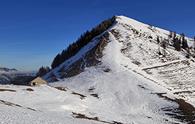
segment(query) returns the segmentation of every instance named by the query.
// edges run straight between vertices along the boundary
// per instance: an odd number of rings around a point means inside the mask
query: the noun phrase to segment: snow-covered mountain
[[[14,69],[11,69],[3,67],[0,67],[0,73],[11,72],[16,72],[18,70]]]
[[[7,76],[11,73],[14,73],[18,71],[15,69],[11,69],[3,67],[0,67],[0,84],[5,84],[10,83],[12,78],[9,76]]]
[[[168,89],[175,94],[176,94],[189,101],[195,105],[195,101],[191,100],[188,95],[193,96],[194,87],[194,83],[195,79],[192,74],[195,74],[194,66],[195,68],[194,58],[191,56],[194,56],[194,42],[192,39],[185,37],[188,43],[189,49],[189,53],[183,49],[177,52],[173,46],[173,40],[170,36],[170,31],[165,30],[154,26],[148,25],[126,17],[122,16],[117,16],[116,21],[110,29],[103,33],[99,36],[95,37],[91,42],[84,47],[74,56],[69,59],[63,63],[58,67],[54,69],[44,77],[48,81],[52,82],[56,80],[63,80],[64,78],[73,76],[85,71],[89,67],[94,66],[97,68],[102,68],[103,71],[109,71],[111,72],[119,65],[128,70],[130,70],[140,74],[145,77],[156,82],[160,85]],[[165,40],[167,44],[166,49],[163,49],[162,44]],[[103,61],[106,56],[110,57],[108,63],[107,61]],[[105,52],[107,47],[112,47],[110,51]],[[116,40],[117,45],[111,46],[114,42]],[[190,58],[185,57],[190,53]],[[158,37],[161,43],[157,43]],[[176,37],[181,37],[178,33]],[[186,94],[187,91],[191,94]]]
[[[28,79],[33,80],[31,79],[35,77],[35,72],[25,72],[19,71],[15,69],[4,68],[0,68],[0,84],[22,84],[24,85],[29,82],[24,82],[27,81]]]
[[[86,45],[76,54],[67,60],[43,77],[50,82],[49,85],[44,85],[40,87],[31,87],[1,86],[0,93],[0,123],[18,123],[22,124],[29,123],[35,123],[54,124],[58,123],[81,124],[155,124],[194,123],[195,104],[194,93],[194,83],[195,78],[193,78],[195,63],[193,56],[193,49],[176,51],[173,45],[173,40],[170,36],[170,32],[156,27],[145,24],[123,16],[115,16],[115,22],[111,27],[100,35],[96,37]],[[193,39],[187,38],[189,46],[193,48]],[[166,42],[166,49],[162,47],[164,42]]]

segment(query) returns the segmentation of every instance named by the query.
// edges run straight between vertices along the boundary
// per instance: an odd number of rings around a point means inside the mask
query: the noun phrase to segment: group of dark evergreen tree
[[[159,55],[163,55],[165,58],[166,54],[166,48],[169,43],[171,45],[176,49],[174,50],[181,51],[183,48],[187,53],[186,57],[189,58],[190,56],[190,51],[191,47],[190,49],[187,42],[187,39],[185,39],[185,34],[183,33],[180,35],[176,35],[176,32],[170,32],[169,39],[163,39],[161,38],[160,40],[160,37],[157,37],[157,42],[159,45],[158,52],[159,50]],[[194,38],[194,47],[193,47],[194,49],[193,49],[195,53],[195,37]],[[160,47],[160,45],[163,49],[163,53],[161,52]],[[171,41],[172,41],[172,43],[168,42]]]
[[[100,24],[94,28],[90,31],[87,31],[82,35],[80,37],[77,41],[71,44],[65,49],[55,57],[51,65],[52,69],[58,66],[68,59],[73,56],[87,44],[95,37],[99,35],[105,31],[110,27],[112,26],[115,21],[115,17],[114,17],[110,19],[108,19],[104,21]]]
[[[164,58],[166,55],[166,48],[168,44],[168,40],[164,39],[163,40],[161,36],[161,39],[158,35],[157,39],[158,47],[159,45],[158,50],[159,52],[158,53],[159,55],[163,55]],[[163,50],[161,53],[160,47],[164,48],[163,49]]]
[[[80,36],[80,38],[71,44],[65,49],[60,53],[56,55],[51,65],[52,70],[53,69],[61,64],[73,56],[77,53],[86,45],[94,38],[102,33],[112,26],[115,21],[115,17],[113,17],[104,21],[100,24],[91,30],[90,31],[86,31],[83,35]],[[185,36],[183,33],[179,36],[176,35],[176,32],[170,32],[169,39],[169,40],[163,39],[163,40],[158,37],[157,36],[157,41],[159,45],[159,54],[165,56],[166,52],[166,48],[169,43],[168,43],[170,39],[171,39],[173,47],[178,51],[182,51],[180,50],[183,49],[187,51],[189,54],[189,48],[186,38],[185,40]],[[41,67],[38,72],[37,75],[38,76],[42,76],[49,72],[51,68],[47,67]],[[160,50],[160,45],[162,47],[164,52],[162,54]],[[195,36],[194,38],[194,52],[195,50]]]
[[[173,45],[177,51],[181,51],[182,48],[186,50],[190,48],[189,47],[186,38],[185,40],[185,36],[183,32],[180,36],[181,37],[177,37],[176,34],[176,32],[170,32],[170,38],[174,39],[173,40]]]
[[[48,73],[51,69],[48,67],[47,66],[45,67],[42,66],[39,70],[36,75],[37,77],[41,77]]]

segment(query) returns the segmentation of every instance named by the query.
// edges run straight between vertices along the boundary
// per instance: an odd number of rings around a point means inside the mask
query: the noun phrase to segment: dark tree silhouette
[[[194,51],[195,49],[195,35],[194,37]]]
[[[160,50],[160,40],[159,36],[157,36],[157,40],[158,48],[158,54],[161,55],[162,55],[161,51]]]
[[[187,40],[185,38],[185,34],[183,33],[182,32],[181,37],[182,48],[186,50],[189,48],[188,45]]]
[[[57,67],[60,63],[61,55],[59,53],[54,59],[51,66],[53,68]]]
[[[173,39],[176,39],[176,32],[173,32]]]
[[[50,70],[50,68],[48,67],[44,67],[42,66],[39,70],[36,75],[37,77],[41,77],[48,73]]]
[[[157,43],[159,44],[160,43],[160,39],[158,35],[157,37]]]
[[[169,37],[170,39],[174,37],[174,32],[170,31]]]
[[[173,45],[177,51],[181,51],[181,40],[177,37],[174,39],[173,40],[174,44]]]
[[[161,45],[163,49],[163,55],[165,58],[166,54],[167,42],[165,39],[163,39]]]
[[[65,49],[55,57],[51,65],[52,68],[54,68],[58,66],[73,56],[81,50],[81,48],[82,48],[90,42],[93,41],[91,40],[105,31],[112,26],[115,21],[115,17],[112,18],[104,21],[103,22],[94,28],[90,31],[86,31],[83,35],[80,36],[80,38],[78,38],[78,40],[71,44]]]

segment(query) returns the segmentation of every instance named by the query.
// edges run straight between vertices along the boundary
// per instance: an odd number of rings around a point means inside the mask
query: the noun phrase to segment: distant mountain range
[[[7,68],[3,67],[0,67],[0,73],[3,72],[17,72],[18,70],[14,68],[12,69]]]
[[[11,69],[4,67],[0,67],[0,84],[13,84],[20,85],[24,85],[28,84],[28,82],[32,80],[35,76],[35,72],[25,72],[19,71],[16,69]]]

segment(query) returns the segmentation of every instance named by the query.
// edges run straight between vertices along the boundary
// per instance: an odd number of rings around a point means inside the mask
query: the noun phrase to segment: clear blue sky
[[[15,68],[22,70],[34,70],[43,65],[49,65],[56,54],[62,51],[62,49],[66,48],[68,44],[74,41],[85,31],[92,28],[103,20],[113,16],[114,15],[124,15],[150,24],[182,33],[182,32],[191,37],[195,34],[195,0],[68,0],[1,0],[0,3],[0,66]]]

